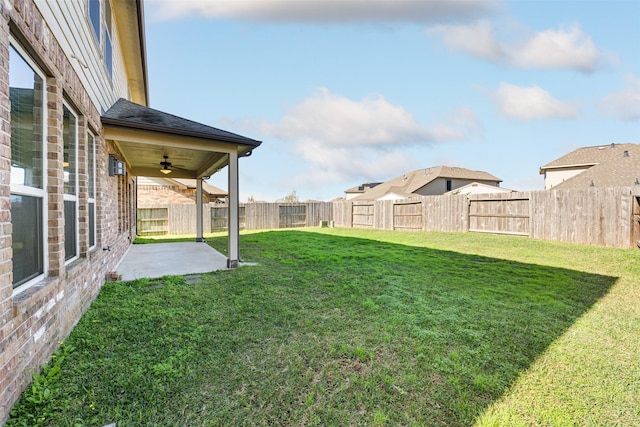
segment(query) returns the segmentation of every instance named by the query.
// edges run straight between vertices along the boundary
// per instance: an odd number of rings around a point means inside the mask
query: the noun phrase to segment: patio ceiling
[[[134,103],[120,98],[102,117],[102,123],[106,139],[114,142],[121,154],[131,173],[136,176],[179,178],[189,178],[193,179],[209,177],[222,168],[228,165],[230,152],[237,152],[239,157],[250,155],[253,149],[259,146],[261,142]],[[171,164],[172,173],[165,175],[160,171],[164,155]]]

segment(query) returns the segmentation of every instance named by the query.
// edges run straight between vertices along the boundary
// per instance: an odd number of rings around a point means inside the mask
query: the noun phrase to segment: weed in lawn
[[[43,366],[40,373],[34,375],[31,383],[27,390],[24,392],[21,401],[11,410],[11,418],[6,424],[7,427],[16,426],[45,426],[50,425],[53,415],[64,408],[64,393],[61,387],[62,372],[61,367],[65,359],[74,351],[74,347],[61,343],[59,348],[52,356],[50,361]]]

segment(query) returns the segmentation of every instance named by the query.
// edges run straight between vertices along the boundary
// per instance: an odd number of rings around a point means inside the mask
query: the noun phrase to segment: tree
[[[297,195],[295,190],[294,190],[288,195],[286,196],[281,200],[285,203],[298,203],[299,201],[299,199]]]

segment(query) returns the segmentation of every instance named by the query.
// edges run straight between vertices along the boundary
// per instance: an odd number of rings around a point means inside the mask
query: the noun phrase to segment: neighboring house
[[[89,307],[107,278],[107,274],[115,269],[136,236],[136,181],[138,176],[162,177],[160,161],[173,164],[161,167],[173,177],[193,179],[201,191],[203,179],[226,167],[229,175],[230,210],[237,212],[238,158],[250,154],[260,142],[149,108],[143,6],[140,0],[4,0],[0,2],[0,99],[2,110],[0,132],[0,314],[0,426],[7,419],[10,410],[32,378]],[[238,264],[238,220],[230,220],[228,267]]]
[[[362,194],[366,191],[382,183],[378,182],[373,183],[367,182],[344,191],[345,193],[345,200],[349,200],[354,198]]]
[[[139,177],[137,181],[137,207],[142,208],[149,207],[160,204],[196,204],[196,199],[197,181],[194,179],[184,179],[162,178]],[[227,192],[212,185],[206,182],[202,182],[202,191],[203,203],[220,203],[225,202],[228,196]]]
[[[478,183],[494,187],[498,187],[502,180],[486,172],[480,171],[475,171],[459,167],[438,166],[407,173],[369,189],[351,200],[357,201],[372,200],[394,200],[403,199],[415,196],[432,195],[441,195],[449,191],[455,190],[469,184]]]
[[[633,144],[629,143],[619,144],[614,143],[605,145],[579,148],[555,160],[540,168],[540,174],[544,175],[545,189],[560,189],[598,187],[607,187],[640,185],[640,144]]]
[[[443,194],[448,195],[456,195],[461,194],[465,195],[486,194],[509,193],[515,191],[509,189],[481,183],[474,182]]]

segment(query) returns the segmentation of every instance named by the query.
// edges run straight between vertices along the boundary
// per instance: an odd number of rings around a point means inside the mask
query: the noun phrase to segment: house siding
[[[109,153],[119,155],[114,146],[106,142],[102,133],[100,114],[113,101],[127,92],[125,75],[116,36],[112,35],[114,47],[114,83],[110,81],[102,62],[89,42],[94,40],[84,14],[84,1],[54,2],[26,0],[11,0],[0,2],[0,319],[0,426],[6,420],[11,409],[36,372],[66,337],[97,295],[108,272],[114,269],[128,248],[135,234],[133,217],[135,208],[135,178],[129,176],[108,176],[107,161]],[[47,213],[48,263],[45,267],[45,278],[24,291],[15,292],[12,283],[12,239],[10,170],[11,166],[11,111],[9,93],[9,56],[10,34],[46,74],[47,120],[47,196],[44,202]],[[70,263],[65,263],[63,187],[62,106],[63,98],[78,115],[78,152],[79,258]],[[89,129],[96,137],[96,245],[90,251],[88,243],[88,178],[86,162],[87,133]],[[77,55],[87,67],[82,66],[72,55]]]
[[[545,190],[550,189],[575,176],[583,172],[592,166],[586,166],[588,167],[565,168],[561,168],[550,170],[545,170],[545,176],[544,180],[545,184]]]
[[[451,180],[451,191],[472,183],[477,182],[493,186],[498,186],[495,181],[471,180],[451,178],[437,178],[423,187],[413,193],[422,196],[441,195],[449,191],[447,188],[447,180]]]
[[[112,106],[118,98],[129,98],[126,73],[122,59],[121,48],[118,35],[117,23],[114,17],[112,26],[113,66],[113,78],[109,77],[103,58],[99,44],[95,37],[85,12],[86,0],[54,2],[46,0],[35,0],[35,5],[48,29],[43,32],[47,37],[54,35],[62,51],[68,53],[69,60],[68,65],[72,67],[74,72],[94,105],[98,106],[98,113],[102,113]],[[104,15],[104,7],[100,11]]]

